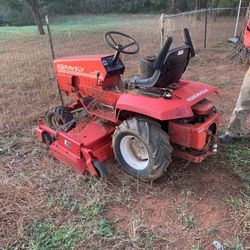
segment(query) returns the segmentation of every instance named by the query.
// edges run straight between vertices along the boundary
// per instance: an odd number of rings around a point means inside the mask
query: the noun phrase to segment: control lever
[[[100,76],[100,72],[97,72],[96,74],[97,80],[96,81],[96,85],[100,85],[98,81]]]

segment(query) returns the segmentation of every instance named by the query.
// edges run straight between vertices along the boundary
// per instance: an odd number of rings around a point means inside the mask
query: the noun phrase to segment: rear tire
[[[172,148],[167,133],[163,131],[158,123],[146,118],[140,117],[135,117],[125,121],[119,126],[117,128],[113,136],[112,144],[115,156],[123,169],[129,174],[146,182],[152,181],[160,177],[171,163]]]

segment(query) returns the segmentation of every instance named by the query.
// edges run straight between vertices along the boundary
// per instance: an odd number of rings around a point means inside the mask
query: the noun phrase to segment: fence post
[[[239,23],[239,19],[241,10],[242,0],[240,0],[239,3],[238,11],[237,16],[236,24],[235,28],[234,37],[237,37],[237,32]]]
[[[45,22],[47,27],[49,42],[52,56],[53,62],[55,58],[55,56],[53,44],[51,32],[50,27],[49,18],[47,14],[45,17]],[[59,86],[59,83],[57,82],[58,91],[62,107],[63,105],[64,107],[64,103],[61,90]]]
[[[160,21],[160,46],[162,49],[164,42],[165,39],[164,38],[165,33],[164,35],[165,31],[164,26],[164,13],[162,13],[162,14],[159,21]]]
[[[207,44],[207,26],[208,12],[208,2],[209,1],[205,0],[205,5],[206,3],[205,10],[205,24],[204,39],[204,48],[206,48]]]

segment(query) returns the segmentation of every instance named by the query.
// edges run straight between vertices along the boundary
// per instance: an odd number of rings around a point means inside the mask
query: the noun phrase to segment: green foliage
[[[195,225],[194,218],[194,216],[188,216],[190,217],[185,217],[184,220],[184,226],[188,229],[194,229]]]
[[[227,204],[233,208],[236,208],[240,206],[240,201],[239,200],[232,197],[226,200],[226,204]]]
[[[240,236],[236,236],[236,238],[231,242],[225,244],[225,246],[228,248],[226,249],[239,250],[244,250],[244,248],[239,237]]]
[[[194,245],[191,250],[201,250],[201,247],[199,243],[195,245]]]
[[[96,234],[101,236],[108,237],[112,237],[114,234],[114,228],[112,222],[104,218],[99,221],[98,220]]]
[[[249,191],[250,189],[250,177],[248,169],[246,166],[249,166],[250,152],[249,148],[250,144],[247,140],[242,140],[228,145],[227,152],[227,153],[229,160],[229,165],[232,169],[234,173],[238,175],[242,180],[245,186]]]
[[[34,23],[33,20],[33,18],[31,12],[26,3],[25,0],[16,0],[18,1],[12,0],[0,0],[0,8],[3,8],[4,10],[3,18],[7,21],[9,21],[13,23],[13,24],[17,24],[24,25]]]
[[[218,228],[213,226],[214,227],[211,227],[209,232],[210,232],[211,235],[215,236],[219,233],[219,229]]]
[[[219,3],[219,7],[238,7],[239,3],[239,0],[220,0]],[[249,3],[249,1],[247,0],[243,0],[242,2],[242,6],[247,6]]]
[[[75,244],[81,240],[82,239],[82,235],[79,231],[78,233],[75,227],[61,227],[57,228],[52,224],[48,222],[42,221],[34,221],[33,223],[29,225],[29,230],[31,241],[30,239],[29,246],[30,244],[29,249],[37,250],[41,250],[58,249],[58,248],[63,249],[73,249]]]
[[[160,13],[166,13],[181,12],[193,9],[195,8],[195,0],[191,1],[185,0],[124,0],[119,1],[115,0],[56,0],[52,1],[46,0],[37,0],[38,6],[43,17],[45,14],[56,15],[54,14],[63,15],[81,14],[85,13],[89,14],[114,13],[151,13],[155,12]],[[29,2],[28,0],[0,0],[0,9],[4,9],[3,13],[0,12],[0,17],[12,22],[12,23],[21,25],[30,24],[34,24],[33,18],[31,12]],[[219,0],[219,7],[236,7],[238,4],[238,0]],[[215,0],[209,0],[209,6],[213,8]],[[201,8],[205,8],[205,1],[201,1]],[[249,1],[245,0],[243,2],[243,6],[247,5]]]
[[[99,237],[108,238],[113,237],[116,233],[112,222],[106,219],[103,215],[106,204],[102,202],[93,203],[84,208],[81,204],[79,200],[77,200],[73,203],[68,201],[65,199],[60,199],[64,201],[60,204],[59,200],[54,201],[51,197],[48,201],[48,206],[51,210],[54,207],[58,207],[58,205],[63,209],[70,210],[75,209],[79,215],[79,220],[81,225],[73,223],[69,226],[57,226],[51,221],[47,221],[43,219],[39,220],[35,220],[26,227],[26,240],[28,239],[29,249],[38,250],[63,249],[73,249],[77,243],[82,241],[89,237]]]
[[[95,217],[102,214],[104,212],[106,204],[104,203],[94,203],[92,204],[86,208],[83,208],[81,205],[79,208],[80,214],[83,219],[92,219],[90,218]]]

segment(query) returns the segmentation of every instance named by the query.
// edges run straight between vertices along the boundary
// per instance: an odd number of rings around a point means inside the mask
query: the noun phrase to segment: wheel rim
[[[148,150],[146,148],[144,144],[140,139],[136,137],[131,135],[128,135],[123,137],[120,143],[120,151],[125,162],[132,168],[139,171],[143,170],[148,166],[149,158]]]

